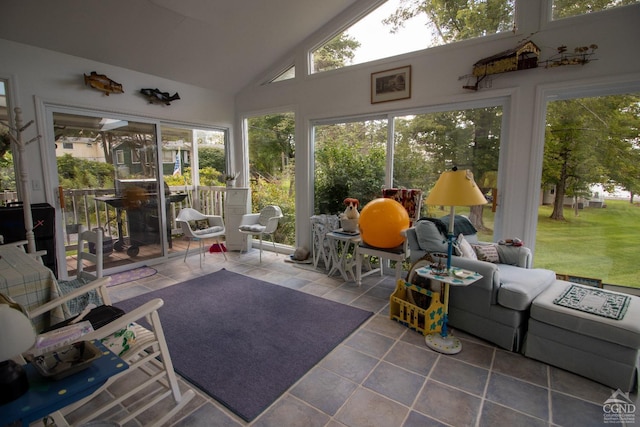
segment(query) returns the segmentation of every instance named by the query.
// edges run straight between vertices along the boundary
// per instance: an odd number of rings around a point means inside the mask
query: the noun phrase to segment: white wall
[[[27,150],[30,178],[40,184],[41,191],[32,191],[31,199],[32,203],[45,202],[57,206],[56,192],[43,170],[47,168],[43,158],[46,154],[54,156],[53,141],[46,141],[47,130],[42,115],[43,103],[56,104],[123,114],[195,125],[224,127],[232,130],[234,115],[234,98],[213,91],[101,63],[0,39],[0,78],[9,79],[10,90],[9,95],[14,107],[21,107],[24,122],[35,119],[36,123],[28,128],[23,140],[28,140],[39,134],[43,136],[39,141],[31,144]],[[95,71],[123,85],[125,93],[106,96],[100,92],[85,86],[83,75]],[[143,88],[156,88],[172,93],[178,92],[181,98],[168,106],[149,104],[138,91]]]
[[[637,45],[640,38],[640,4],[551,23],[545,23],[547,0],[519,1],[517,34],[509,33],[432,49],[310,76],[306,75],[307,51],[346,24],[351,17],[346,13],[321,31],[303,42],[288,58],[295,57],[297,75],[295,79],[268,85],[259,85],[266,77],[246,87],[236,96],[237,127],[241,126],[242,118],[259,112],[263,114],[286,107],[296,112],[296,194],[301,195],[311,194],[310,121],[315,119],[423,109],[431,107],[506,96],[511,107],[507,132],[501,151],[501,189],[499,202],[504,213],[500,227],[496,232],[497,236],[522,236],[528,244],[535,241],[535,219],[531,212],[538,202],[545,100],[540,98],[562,91],[566,87],[585,89],[621,83],[640,92],[640,58]],[[542,50],[540,61],[555,54],[557,46],[566,45],[569,49],[594,43],[599,46],[592,62],[583,66],[570,66],[548,69],[542,68],[501,74],[492,79],[492,87],[475,92],[464,89],[458,77],[471,73],[473,64],[481,59],[514,47],[534,32],[531,38]],[[374,105],[370,103],[370,73],[406,65],[412,65],[412,95],[410,99]],[[299,196],[296,206],[297,216],[298,244],[308,246],[310,235],[308,218],[312,215],[313,201]],[[361,0],[350,10],[355,11],[361,6],[373,4],[371,0]],[[274,70],[281,67],[283,63],[274,65]]]

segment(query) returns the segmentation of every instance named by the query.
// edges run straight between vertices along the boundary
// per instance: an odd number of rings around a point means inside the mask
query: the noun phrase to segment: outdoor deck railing
[[[117,192],[113,189],[71,189],[61,191],[64,202],[62,212],[64,226],[64,238],[68,249],[76,246],[78,228],[82,225],[88,229],[101,228],[105,231],[106,236],[112,237],[118,235],[117,220],[118,212],[116,208],[96,198],[115,194]],[[186,194],[185,198],[179,202],[168,201],[167,218],[172,235],[180,232],[175,220],[176,216],[183,207],[192,207],[206,214],[220,215],[224,216],[224,199],[226,195],[226,187],[218,186],[191,186],[181,186],[177,187],[169,187],[170,194]],[[129,226],[128,221],[128,215],[121,214],[122,228],[124,232],[124,238],[128,237]]]

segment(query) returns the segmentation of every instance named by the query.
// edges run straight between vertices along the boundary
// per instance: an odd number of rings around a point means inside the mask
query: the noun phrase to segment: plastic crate
[[[406,282],[401,279],[397,281],[395,292],[390,297],[390,319],[395,320],[408,327],[425,335],[440,332],[442,327],[444,312],[444,306],[440,300],[440,293],[435,292]],[[408,296],[409,290],[415,291],[431,298],[428,308],[424,309],[417,306],[408,301]]]

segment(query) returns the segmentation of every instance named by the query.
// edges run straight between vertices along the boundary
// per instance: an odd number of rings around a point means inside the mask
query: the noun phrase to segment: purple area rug
[[[166,304],[160,309],[160,316],[175,370],[181,375],[217,400],[246,421],[252,421],[325,356],[371,316],[370,312],[238,274],[223,270],[114,304],[128,312],[152,298],[162,298]]]
[[[110,275],[111,279],[110,283],[107,286],[109,287],[137,280],[155,275],[158,271],[150,267],[145,266],[137,268]]]

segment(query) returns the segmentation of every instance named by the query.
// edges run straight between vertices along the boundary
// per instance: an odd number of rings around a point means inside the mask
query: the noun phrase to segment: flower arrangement
[[[239,175],[239,173],[234,174],[236,175],[230,174],[228,174],[224,176],[224,179],[226,182],[235,181]]]

